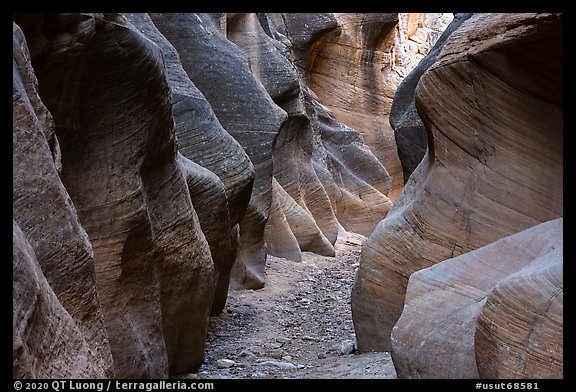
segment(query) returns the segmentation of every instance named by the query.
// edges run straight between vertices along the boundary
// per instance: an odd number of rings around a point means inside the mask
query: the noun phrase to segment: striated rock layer
[[[14,14],[14,229],[14,375],[25,377],[80,377],[161,378],[195,370],[203,360],[208,315],[222,312],[229,288],[261,288],[265,283],[266,258],[269,253],[299,261],[302,250],[334,257],[336,237],[348,229],[368,236],[391,208],[390,194],[396,192],[386,165],[388,157],[372,151],[359,130],[342,123],[308,86],[312,75],[320,77],[319,48],[336,55],[342,49],[348,55],[340,66],[352,64],[356,52],[367,58],[380,57],[395,17],[321,14]],[[345,80],[348,85],[362,82],[364,102],[380,101],[382,76],[364,59],[357,77]],[[362,41],[350,51],[341,44],[329,50],[334,34],[344,32],[348,40],[360,37]],[[373,86],[364,79],[369,74],[378,78]],[[34,286],[33,296],[26,297],[26,285]],[[381,18],[389,22],[382,31]]]
[[[305,250],[327,255],[334,255],[333,242],[336,237],[329,234],[337,233],[337,222],[332,212],[330,201],[323,191],[311,163],[310,157],[303,154],[301,143],[297,141],[299,134],[310,134],[309,122],[303,107],[298,76],[290,58],[285,56],[285,47],[265,32],[264,25],[269,30],[274,28],[268,23],[267,15],[245,14],[232,14],[227,17],[226,32],[228,38],[242,49],[248,60],[251,72],[262,85],[273,101],[286,112],[287,117],[278,131],[273,150],[272,209],[266,225],[265,236],[267,252],[297,261],[301,259],[300,252]],[[309,189],[321,189],[320,196],[314,199],[320,203],[305,198]],[[303,140],[304,145],[311,149],[310,140]],[[287,148],[292,152],[288,155],[283,153]],[[302,181],[303,175],[308,180]],[[334,240],[331,243],[327,236]]]
[[[241,49],[226,38],[220,26],[220,19],[218,15],[204,14],[151,14],[152,19],[157,27],[176,49],[179,53],[182,66],[192,81],[207,99],[220,123],[243,147],[254,166],[255,176],[251,197],[245,214],[240,221],[240,242],[236,259],[232,271],[232,287],[259,288],[264,285],[266,254],[264,235],[265,226],[269,216],[272,202],[272,158],[273,146],[278,130],[286,118],[286,113],[275,104],[262,86],[250,71],[248,60]]]
[[[96,285],[114,364],[114,377],[159,378],[195,369],[203,361],[207,319],[214,293],[214,268],[208,244],[201,229],[181,166],[184,158],[178,156],[175,146],[170,89],[166,78],[162,52],[119,15],[60,14],[44,16],[32,26],[44,25],[42,30],[28,29],[32,48],[32,61],[40,86],[40,96],[54,117],[55,130],[62,152],[62,179],[93,247]],[[24,15],[15,19],[26,26],[30,15]]]
[[[366,14],[334,14],[332,24],[327,23],[329,18],[320,19],[323,23],[315,22],[316,17],[295,16],[309,26],[318,26],[320,37],[313,42],[306,52],[304,73],[306,82],[316,95],[318,100],[330,110],[336,120],[359,132],[365,144],[386,169],[387,173],[383,176],[371,178],[369,183],[394,201],[402,190],[405,180],[399,155],[400,149],[389,119],[394,96],[398,86],[406,75],[428,51],[432,37],[427,31],[436,24],[431,20],[427,22],[426,14],[380,14],[376,13]],[[374,229],[371,225],[368,234]],[[430,22],[430,28],[425,25]]]
[[[387,119],[394,93],[402,78],[393,70],[395,61],[394,50],[398,14],[372,14],[335,14],[337,28],[329,31],[316,40],[306,61],[306,79],[320,102],[331,110],[337,120],[361,133],[364,141],[390,174],[373,183],[377,189],[389,189],[389,196],[395,201],[403,186],[403,177],[393,132]]]
[[[111,375],[111,362],[102,363],[102,357],[98,357],[95,348],[91,346],[79,326],[62,305],[43,273],[32,246],[14,220],[13,228],[13,378],[104,378]],[[107,349],[109,355],[109,348],[106,341],[104,346],[100,350]]]
[[[543,252],[529,265],[496,286],[489,296],[478,318],[478,324],[474,338],[476,360],[479,376],[483,378],[563,378],[563,333],[563,256],[562,240],[556,239],[557,247]]]
[[[318,98],[308,86],[307,65],[316,54],[314,47],[338,30],[336,18],[331,14],[282,14],[281,20],[271,14],[272,36],[287,37],[300,83],[300,95],[291,102],[286,99],[282,105],[289,114],[289,122],[279,135],[275,150],[275,176],[288,193],[303,207],[309,208],[323,234],[333,244],[342,228],[367,235],[373,230],[379,220],[383,218],[391,207],[391,202],[388,196],[390,192],[390,178],[386,169],[363,141],[362,136],[355,130],[339,122],[327,107],[319,103]],[[304,114],[298,105],[301,101],[304,105]],[[326,198],[331,206],[331,212],[327,207]],[[309,161],[313,169],[311,174]],[[293,173],[300,173],[296,178]]]
[[[235,260],[238,244],[239,224],[250,198],[254,177],[254,169],[252,163],[242,147],[221,125],[207,100],[191,81],[181,65],[179,54],[166,38],[160,33],[147,14],[127,14],[126,17],[145,35],[162,49],[172,94],[172,109],[175,122],[176,143],[179,151],[178,163],[187,180],[189,191],[203,231],[209,244],[215,270],[215,278],[216,284],[211,313],[216,314],[222,311],[225,304],[228,291],[231,270]]]
[[[467,253],[413,273],[409,280],[403,313],[391,332],[392,358],[399,378],[563,378],[563,218],[540,224]]]
[[[13,378],[111,377],[112,373],[112,358],[97,292],[93,249],[86,232],[78,220],[77,211],[59,177],[61,158],[59,143],[54,133],[54,123],[51,115],[39,97],[37,80],[31,65],[26,39],[20,27],[14,24],[13,35],[13,243]]]
[[[408,278],[414,272],[475,249],[540,223],[563,216],[563,94],[562,16],[555,14],[474,14],[452,33],[435,63],[421,78],[416,90],[416,106],[428,131],[428,152],[409,180],[400,198],[363,246],[360,265],[352,291],[352,313],[360,351],[391,350],[390,334],[402,311]]]
[[[401,82],[395,92],[390,110],[389,119],[390,124],[393,129],[405,183],[413,172],[424,156],[428,146],[426,129],[416,109],[414,95],[416,86],[424,72],[434,64],[445,42],[453,31],[472,15],[468,13],[455,14],[453,19],[443,32],[427,55],[423,58]]]
[[[391,203],[388,198],[389,182],[382,184],[382,178],[388,178],[386,169],[366,147],[357,132],[337,122],[331,113],[317,103],[298,67],[301,55],[306,57],[309,49],[326,29],[323,23],[334,16],[305,15],[229,14],[225,15],[187,14],[151,14],[152,20],[178,51],[184,70],[213,107],[215,115],[223,126],[243,147],[254,164],[255,182],[247,213],[240,225],[240,244],[233,270],[232,286],[238,288],[260,288],[265,282],[266,251],[298,261],[301,251],[310,251],[325,255],[334,255],[333,245],[342,228],[368,235],[389,210]],[[294,23],[303,19],[309,23]],[[308,37],[302,41],[296,37]],[[283,200],[280,204],[272,199]]]

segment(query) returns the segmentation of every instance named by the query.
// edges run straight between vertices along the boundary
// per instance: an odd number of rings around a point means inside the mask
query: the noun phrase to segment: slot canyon
[[[15,13],[13,19],[13,379],[437,379],[563,379],[563,13]]]

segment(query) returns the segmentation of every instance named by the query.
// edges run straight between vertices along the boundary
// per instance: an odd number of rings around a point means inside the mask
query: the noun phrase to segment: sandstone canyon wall
[[[216,275],[216,286],[211,313],[216,314],[220,312],[225,304],[232,267],[235,261],[239,238],[239,224],[250,198],[254,179],[254,166],[242,147],[223,127],[206,99],[190,79],[181,64],[180,55],[165,37],[161,34],[147,14],[127,14],[126,18],[146,36],[161,48],[166,60],[167,74],[171,86],[172,96],[172,107],[175,124],[175,132],[179,153],[187,159],[178,159],[182,169],[187,175],[188,187],[203,231],[209,244]]]
[[[18,377],[73,377],[162,378],[196,369],[203,362],[208,315],[222,311],[229,288],[258,288],[264,285],[267,253],[299,260],[302,250],[334,257],[336,238],[347,229],[369,234],[391,207],[389,172],[356,130],[339,122],[308,87],[303,66],[321,36],[339,27],[337,17],[326,14],[14,14],[14,179],[13,183],[14,351],[13,376]],[[32,295],[24,289],[30,285],[35,287]]]
[[[453,31],[473,14],[455,14],[451,22],[437,39],[427,55],[421,59],[408,75],[404,78],[397,88],[390,108],[389,121],[393,129],[399,157],[401,163],[405,184],[425,155],[428,145],[426,128],[417,112],[414,95],[416,86],[422,75],[436,60],[444,43]],[[413,24],[409,23],[409,27]]]
[[[165,74],[162,51],[139,34],[119,15],[48,15],[42,17],[43,30],[29,30],[29,40],[37,45],[31,57],[40,88],[40,96],[54,118],[54,131],[62,152],[62,168],[60,176],[92,245],[96,285],[114,364],[114,374],[118,377],[163,377],[193,368],[201,363],[204,353],[204,338],[214,287],[214,268],[209,249],[191,201],[185,176],[177,161],[169,87]],[[29,15],[16,20],[26,27]]]
[[[421,77],[415,92],[416,108],[427,131],[428,149],[394,206],[365,243],[352,292],[352,313],[360,351],[392,351],[399,376],[444,378],[457,377],[562,377],[562,230],[563,202],[563,17],[558,14],[473,14],[449,36],[436,60]]]
[[[423,15],[246,13],[232,14],[14,14],[13,44],[13,378],[164,378],[196,370],[204,359],[208,317],[223,311],[229,289],[256,289],[265,286],[268,254],[298,261],[304,251],[334,257],[337,237],[350,230],[368,236],[352,292],[352,312],[360,351],[391,350],[400,377],[562,377],[562,282],[561,227],[562,207],[562,16],[552,14],[459,15],[440,48],[404,89],[411,115],[418,115],[427,134],[426,154],[409,179],[404,178],[392,126],[399,132],[404,123],[392,121],[396,87],[432,41],[422,30]],[[445,298],[450,305],[438,313],[429,298]],[[402,37],[411,37],[411,58],[402,55]],[[443,355],[445,367],[430,361]],[[505,326],[511,323],[520,326],[512,334]]]
[[[220,123],[245,150],[255,169],[254,184],[246,212],[239,223],[240,239],[236,261],[233,267],[233,283],[235,287],[255,288],[262,287],[264,283],[264,269],[266,258],[264,231],[272,203],[272,162],[273,144],[279,129],[286,117],[286,113],[274,103],[261,84],[250,71],[249,63],[242,49],[226,38],[220,26],[220,19],[208,14],[151,14],[152,19],[157,27],[179,53],[182,66],[191,80],[207,99]]]
[[[296,65],[293,74],[298,77],[298,93],[289,100],[285,99],[281,104],[289,114],[289,121],[282,130],[277,141],[275,153],[275,177],[279,183],[296,202],[309,211],[324,236],[331,244],[335,243],[339,231],[343,229],[367,234],[374,228],[380,217],[385,216],[391,205],[388,195],[390,188],[387,170],[362,141],[361,137],[356,131],[337,121],[331,112],[318,102],[314,94],[305,82],[305,72],[301,58],[312,56],[315,42],[338,27],[335,18],[330,14],[286,14],[277,25],[272,24],[270,33],[280,36],[280,31],[285,33],[291,43]],[[335,250],[327,248],[328,254],[333,254]],[[307,246],[302,250],[314,250]],[[293,172],[301,173],[295,178]]]
[[[393,133],[388,122],[389,110],[395,90],[402,78],[393,69],[395,62],[394,54],[396,30],[399,21],[398,14],[374,14],[336,14],[337,28],[323,35],[314,45],[311,56],[307,56],[306,75],[310,87],[317,96],[320,102],[331,110],[337,120],[360,132],[365,142],[387,169],[389,176],[390,195],[395,200],[403,185],[403,178]]]
[[[20,27],[14,24],[13,35],[13,215],[13,376],[34,378],[51,377],[104,377],[112,375],[112,359],[97,291],[92,244],[78,218],[78,214],[58,174],[61,169],[61,155],[52,117],[38,94],[38,84],[30,62],[30,56],[24,35]]]

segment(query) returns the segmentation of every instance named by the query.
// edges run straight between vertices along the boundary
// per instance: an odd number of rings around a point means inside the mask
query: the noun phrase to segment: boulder
[[[559,218],[532,227],[467,253],[413,273],[409,279],[403,313],[391,332],[392,358],[399,378],[561,378],[563,374],[563,286],[562,282],[563,248],[563,219]]]
[[[523,249],[523,252],[546,240],[553,234],[557,235],[553,243],[543,250],[531,263],[498,284],[487,297],[486,302],[479,315],[474,338],[476,363],[480,377],[490,379],[560,379],[564,378],[563,343],[563,264],[562,221],[554,223],[559,229],[541,227],[542,231],[549,228],[550,232],[542,233]]]

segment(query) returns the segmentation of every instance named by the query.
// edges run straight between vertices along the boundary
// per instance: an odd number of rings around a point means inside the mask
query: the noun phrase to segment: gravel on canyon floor
[[[350,295],[355,273],[358,267],[361,247],[366,237],[350,232],[340,236],[336,244],[336,257],[325,257],[304,251],[301,263],[271,256],[267,259],[265,288],[255,290],[231,290],[223,313],[210,317],[206,346],[206,358],[196,373],[183,375],[178,378],[219,379],[334,379],[350,378],[361,379],[396,379],[396,373],[389,353],[378,352],[358,354],[357,350],[350,305]]]

